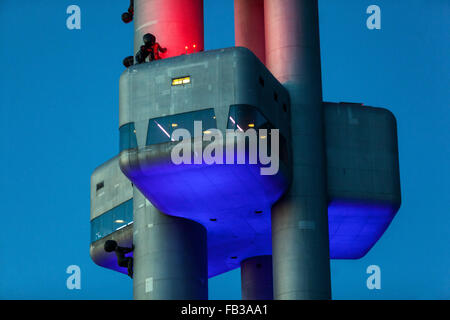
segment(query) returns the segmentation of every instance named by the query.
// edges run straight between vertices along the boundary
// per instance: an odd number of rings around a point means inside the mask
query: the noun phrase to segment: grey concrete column
[[[273,288],[272,265],[272,255],[265,255],[263,256],[259,256],[248,258],[241,262],[241,280],[242,300],[273,300]]]
[[[207,235],[206,230],[202,225],[192,221],[166,215],[160,212],[134,187],[134,221],[133,225],[134,263],[133,293],[136,300],[208,300],[207,242]]]
[[[289,92],[291,100],[291,114],[293,169],[293,182],[289,191],[272,209],[272,241],[273,253],[274,295],[275,299],[331,299],[329,255],[327,197],[323,118],[320,46],[317,0],[265,0],[266,62],[267,66],[278,80],[284,85]]]

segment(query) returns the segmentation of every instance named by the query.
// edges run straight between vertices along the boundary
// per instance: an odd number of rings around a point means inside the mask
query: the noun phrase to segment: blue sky
[[[118,80],[123,68],[121,62],[124,57],[132,54],[133,28],[121,22],[120,15],[127,7],[128,1],[59,0],[19,1],[1,0],[0,5],[0,60],[2,64],[0,75],[0,106],[1,146],[0,169],[1,218],[0,247],[1,256],[0,299],[132,299],[132,284],[128,277],[96,266],[89,258],[89,190],[90,176],[94,168],[118,153]],[[400,211],[383,237],[363,259],[331,262],[333,299],[450,299],[450,199],[449,195],[450,55],[450,2],[446,0],[349,0],[343,1],[319,0],[324,101],[352,101],[390,109],[397,116],[403,203]],[[205,0],[205,41],[207,49],[234,46],[233,0]],[[210,299],[240,299],[240,271],[236,270],[209,280]],[[382,30],[366,29],[366,8],[372,4],[380,5],[382,12]],[[82,30],[66,29],[66,8],[72,4],[80,5],[82,13]],[[80,265],[82,274],[81,290],[67,290],[66,285],[66,267],[73,264]],[[381,267],[382,290],[368,290],[366,286],[366,268],[373,263]]]

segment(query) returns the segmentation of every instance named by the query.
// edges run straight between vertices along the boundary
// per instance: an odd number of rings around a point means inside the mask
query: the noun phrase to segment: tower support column
[[[161,300],[184,299],[200,300],[208,298],[207,246],[207,230],[200,224],[193,221],[164,214],[155,208],[142,194],[138,189],[134,186],[134,214],[133,239],[135,247],[134,256],[134,273],[133,290],[135,299],[154,299]],[[152,33],[161,46],[167,49],[163,54],[163,59],[204,50],[203,17],[203,0],[134,0],[134,55],[143,43],[143,34]]]
[[[134,222],[133,226],[134,262],[133,293],[135,300],[208,300],[207,237],[206,229],[199,223],[185,219],[166,215],[157,210],[142,194],[138,189],[134,186]]]
[[[322,95],[320,46],[317,0],[265,0],[266,62],[267,67],[289,92],[291,101],[291,118],[293,177],[291,188],[287,193],[272,209],[272,247],[273,253],[274,299],[331,299],[329,252],[328,212],[326,177],[326,163],[324,143],[324,129]]]
[[[151,33],[155,36],[158,43],[167,50],[161,57],[166,58],[203,51],[204,49],[204,29],[203,6],[203,0],[134,0],[134,30],[134,55],[143,43],[142,39],[144,34]]]
[[[241,280],[242,300],[273,300],[273,288],[272,265],[272,255],[264,255],[248,258],[241,262]]]
[[[245,47],[249,49],[265,64],[265,47],[264,12],[264,0],[234,0],[235,36],[235,45]]]

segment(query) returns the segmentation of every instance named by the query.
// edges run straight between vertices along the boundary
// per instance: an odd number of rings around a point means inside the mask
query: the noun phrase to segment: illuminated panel
[[[191,81],[190,76],[186,76],[184,77],[176,78],[172,79],[172,86],[185,85],[190,83]]]
[[[399,206],[388,202],[360,201],[338,200],[330,202],[328,210],[330,249],[330,259],[358,259],[364,256],[375,244],[383,234],[388,227],[398,210]]]

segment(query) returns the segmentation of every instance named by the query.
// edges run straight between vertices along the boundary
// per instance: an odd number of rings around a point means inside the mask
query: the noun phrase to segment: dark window
[[[278,101],[278,95],[275,91],[274,93],[274,100],[277,101]]]
[[[104,182],[103,181],[99,183],[96,185],[96,191],[97,191],[103,188],[104,186]]]
[[[256,107],[249,105],[243,105],[234,105],[230,106],[228,122],[227,128],[236,130],[245,131],[250,128],[252,128],[258,131],[260,129],[267,129],[270,137],[270,130],[275,128],[260,112]],[[279,139],[280,139],[279,144],[280,142],[279,152],[280,160],[287,163],[289,159],[288,146],[286,139],[280,132]],[[269,154],[271,154],[271,139],[268,139],[267,143],[268,149]],[[254,212],[257,214],[260,212]]]
[[[216,121],[213,108],[197,111],[172,115],[151,119],[149,121],[146,145],[151,145],[169,142],[171,141],[173,130],[182,128],[188,130],[193,138],[195,136],[194,127],[194,121],[201,121],[202,125],[202,130],[201,135],[206,130],[214,128],[217,128]]]
[[[91,242],[96,241],[128,225],[133,221],[133,198],[125,202],[104,213],[91,221]]]
[[[286,112],[287,112],[287,107],[286,103],[283,103],[283,111]]]
[[[257,130],[262,127],[268,122],[264,116],[254,107],[250,105],[234,105],[230,106],[227,128],[236,130],[245,131],[250,128]]]
[[[264,80],[260,75],[259,80],[259,82],[262,87],[264,87]]]
[[[120,141],[119,150],[121,151],[129,149],[137,148],[137,141],[135,129],[135,126],[133,122],[131,122],[121,126],[119,129],[120,135]]]

